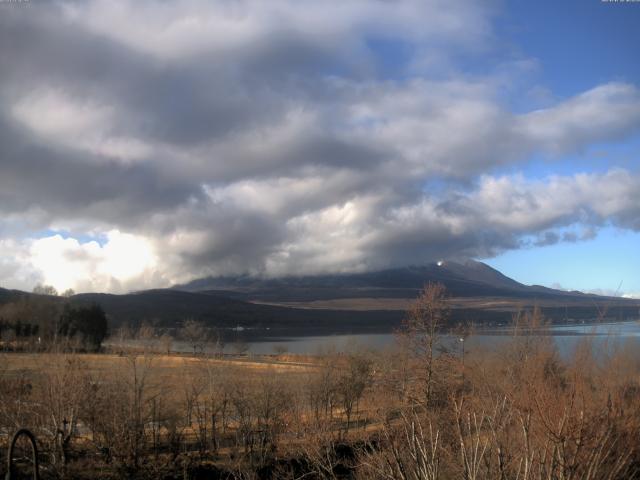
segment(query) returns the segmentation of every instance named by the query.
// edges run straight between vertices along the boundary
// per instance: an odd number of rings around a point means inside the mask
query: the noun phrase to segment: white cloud
[[[536,152],[556,154],[578,152],[593,142],[617,139],[632,131],[640,131],[640,92],[634,85],[619,83],[603,84],[545,109],[517,115],[506,110],[497,99],[499,92],[489,79],[482,81],[428,81],[420,79],[405,83],[382,83],[356,87],[352,85],[346,100],[349,104],[347,125],[356,138],[395,149],[399,154],[400,160],[394,158],[394,169],[401,163],[408,175],[432,176],[439,175],[468,178],[495,166],[520,163]]]
[[[640,121],[640,93],[636,87],[627,83],[612,82],[595,87],[555,106],[526,114],[519,119],[516,129],[534,145],[543,145],[545,149],[559,154],[574,150],[581,145],[596,142],[602,139],[618,139],[632,129],[637,129]]]
[[[626,170],[620,169],[612,169],[602,174],[590,174],[582,173],[564,176],[551,176],[543,180],[528,180],[521,175],[495,177],[486,175],[482,177],[476,190],[460,196],[457,201],[458,205],[464,207],[460,214],[455,214],[451,216],[469,220],[468,227],[473,228],[493,228],[507,232],[527,234],[579,223],[598,225],[611,222],[625,228],[637,229],[640,216],[640,177]]]
[[[26,290],[30,290],[38,283],[42,280],[41,273],[32,267],[30,255],[28,250],[23,243],[17,241],[12,239],[0,239],[0,270],[0,287]]]
[[[60,291],[73,287],[76,291],[126,291],[134,285],[145,285],[160,280],[156,273],[159,267],[152,243],[142,237],[113,230],[106,233],[106,241],[102,245],[96,241],[82,242],[72,237],[64,238],[57,234],[28,242],[28,255],[27,262],[33,271],[37,272],[43,283],[52,285]],[[27,256],[26,252],[22,252],[23,257]]]

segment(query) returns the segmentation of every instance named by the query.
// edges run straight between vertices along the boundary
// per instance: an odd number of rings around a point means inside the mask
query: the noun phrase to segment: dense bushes
[[[17,301],[0,306],[0,344],[4,350],[45,350],[55,345],[59,347],[64,344],[66,348],[83,349],[95,351],[99,349],[107,334],[107,318],[102,308],[97,304],[83,305],[72,305],[63,300],[48,296],[23,297]]]
[[[94,350],[98,350],[106,336],[108,331],[106,314],[98,304],[93,304],[88,306],[79,306],[73,307],[66,304],[59,321],[58,333],[64,337],[71,338],[80,338],[81,342],[88,348]]]

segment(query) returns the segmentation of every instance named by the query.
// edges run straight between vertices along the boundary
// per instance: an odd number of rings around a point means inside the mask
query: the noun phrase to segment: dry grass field
[[[199,367],[203,365],[233,367],[249,374],[254,374],[266,371],[306,372],[317,367],[316,363],[317,359],[311,356],[298,356],[289,354],[280,356],[272,355],[251,357],[239,356],[223,358],[193,356],[188,354],[173,354],[169,355],[154,353],[153,358],[153,365],[160,376],[168,380],[179,378],[184,368]],[[3,364],[2,373],[8,376],[17,372],[31,371],[43,373],[55,365],[55,360],[60,355],[55,353],[0,353],[0,358]],[[74,357],[85,365],[87,372],[96,373],[106,371],[121,370],[131,356],[117,354],[75,353]]]

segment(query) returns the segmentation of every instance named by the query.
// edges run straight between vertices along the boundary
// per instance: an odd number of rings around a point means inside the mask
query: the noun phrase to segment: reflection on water
[[[359,348],[374,349],[383,349],[392,346],[396,338],[392,333],[382,334],[363,334],[344,334],[319,336],[265,337],[243,341],[227,343],[224,347],[225,353],[247,352],[257,354],[271,354],[284,351],[296,354],[315,354],[331,350],[339,352],[352,351]],[[551,336],[563,356],[571,355],[577,345],[587,337],[593,342],[594,347],[605,346],[613,348],[625,345],[640,346],[640,321],[626,321],[628,322],[575,325],[562,325],[546,327],[535,332],[533,336]],[[494,349],[511,341],[514,332],[512,327],[501,327],[503,328],[476,329],[475,333],[465,340],[465,351]],[[442,335],[442,343],[445,348],[456,351],[462,348],[458,336]],[[175,342],[173,348],[177,351],[190,352],[190,346],[180,342]]]

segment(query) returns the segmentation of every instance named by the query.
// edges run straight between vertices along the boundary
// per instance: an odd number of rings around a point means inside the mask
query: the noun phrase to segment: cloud
[[[581,145],[619,138],[633,130],[637,130],[640,119],[640,93],[637,88],[629,84],[613,82],[595,87],[556,106],[526,114],[520,118],[516,129],[533,144],[542,145],[551,152],[562,153],[574,151]]]
[[[145,238],[113,230],[106,233],[104,244],[93,240],[82,242],[76,239],[56,234],[20,243],[4,241],[0,243],[4,251],[10,253],[15,262],[11,263],[5,259],[0,264],[0,271],[4,278],[17,278],[17,287],[29,290],[37,283],[53,285],[61,291],[68,288],[76,288],[82,291],[109,291],[121,293],[142,286],[150,287],[159,283],[165,285],[170,282],[158,275],[158,259],[154,253],[152,244]]]
[[[423,193],[417,197],[397,197],[384,190],[360,194],[340,202],[320,202],[326,192],[321,182],[298,183],[292,180],[240,183],[210,191],[209,212],[183,226],[182,233],[169,251],[188,244],[196,256],[182,255],[181,261],[188,271],[202,274],[241,271],[270,275],[362,270],[426,262],[439,258],[488,257],[509,249],[524,247],[523,238],[539,235],[537,245],[557,243],[569,228],[578,231],[568,242],[591,238],[594,226],[611,223],[622,228],[635,229],[640,213],[640,180],[627,171],[615,169],[602,174],[552,176],[542,180],[527,180],[521,176],[483,176],[472,189],[451,190],[443,197]],[[239,250],[250,252],[253,256],[240,259],[233,257]],[[216,225],[224,225],[231,229],[223,233],[214,230]],[[331,198],[339,197],[339,191],[331,194]],[[257,216],[251,220],[251,211]]]
[[[319,51],[329,51],[333,57],[361,51],[363,38],[367,33],[383,36],[390,35],[413,41],[445,39],[462,45],[471,45],[490,36],[490,10],[471,1],[456,5],[449,2],[408,0],[392,3],[379,0],[353,0],[346,2],[331,1],[322,3],[291,0],[274,0],[267,3],[257,0],[244,0],[233,2],[197,0],[182,0],[160,3],[148,0],[119,2],[116,6],[105,0],[86,3],[65,2],[63,9],[65,19],[123,43],[133,49],[147,53],[161,59],[173,59],[212,53],[223,56],[229,52],[251,56],[258,54],[265,55],[271,64],[275,57],[291,56],[293,60],[302,60],[291,54],[295,43],[309,44],[309,51]]]
[[[500,55],[501,44],[491,26],[498,7],[491,2],[446,2],[438,0],[269,1],[65,1],[39,2],[28,9],[5,9],[0,20],[0,66],[4,66],[0,94],[0,241],[4,247],[0,266],[3,284],[21,286],[45,280],[59,287],[119,291],[153,285],[162,286],[203,275],[245,273],[272,275],[358,270],[419,263],[443,258],[484,257],[527,245],[526,237],[542,244],[586,239],[606,223],[639,231],[638,172],[613,167],[603,172],[530,177],[516,173],[536,155],[560,163],[566,154],[578,154],[594,143],[625,139],[640,132],[640,89],[631,83],[607,82],[564,99],[547,92],[543,109],[513,111],[505,97],[505,88],[537,91],[526,79],[536,61],[509,58],[483,74],[469,74],[461,58],[481,59]],[[108,238],[104,245],[85,241],[87,235]],[[128,260],[130,250],[143,265]]]
[[[547,231],[540,235],[538,239],[534,243],[535,246],[546,246],[553,245],[559,242],[561,237],[558,233],[551,231]],[[574,241],[575,243],[575,239],[571,239]]]
[[[5,287],[27,290],[31,290],[36,283],[41,283],[42,273],[33,268],[30,263],[30,255],[28,250],[18,242],[12,239],[0,239],[0,251],[2,251],[0,258],[0,276],[4,281],[0,286]]]
[[[24,127],[37,134],[51,146],[58,144],[63,147],[92,153],[96,159],[119,159],[125,161],[147,158],[152,152],[152,148],[140,140],[119,135],[112,131],[117,124],[117,117],[112,106],[97,104],[88,101],[78,102],[64,92],[45,88],[39,91],[32,92],[14,104],[11,114]]]

